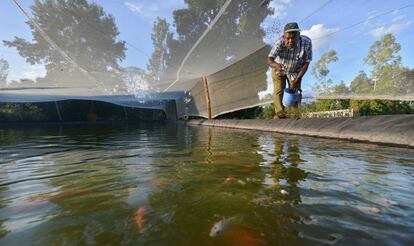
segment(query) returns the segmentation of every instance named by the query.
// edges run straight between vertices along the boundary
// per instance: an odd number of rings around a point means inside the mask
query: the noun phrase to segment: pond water
[[[0,245],[76,245],[80,244],[137,245],[307,245],[333,244],[395,245],[408,244],[414,241],[414,150],[328,139],[322,139],[255,131],[248,131],[169,124],[142,124],[136,125],[38,127],[0,129]],[[219,231],[211,231],[214,224]]]

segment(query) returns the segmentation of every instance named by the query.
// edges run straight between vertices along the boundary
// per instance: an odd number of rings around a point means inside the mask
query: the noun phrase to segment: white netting
[[[165,108],[165,100],[176,99],[178,116],[184,115],[207,116],[205,88],[201,77],[206,76],[208,83],[213,116],[270,102],[273,87],[269,70],[266,64],[267,54],[276,39],[280,37],[282,26],[287,22],[298,21],[303,33],[312,39],[314,55],[311,65],[303,80],[304,95],[308,97],[414,100],[414,72],[412,68],[414,48],[412,44],[413,4],[409,1],[345,1],[323,0],[317,1],[263,0],[223,0],[170,2],[160,1],[88,1],[84,0],[68,1],[25,1],[11,0],[0,2],[1,15],[0,76],[0,102],[35,102],[80,99],[100,100],[122,105],[146,108]]]

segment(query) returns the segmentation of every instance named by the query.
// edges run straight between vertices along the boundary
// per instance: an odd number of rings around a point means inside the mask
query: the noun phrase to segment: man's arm
[[[293,81],[290,82],[290,85],[291,89],[301,89],[301,80],[304,75],[306,72],[309,66],[309,62],[305,62],[304,64],[299,71],[296,77]]]
[[[272,68],[274,68],[279,75],[285,75],[285,68],[283,64],[280,64],[275,62],[273,57],[268,57],[267,61],[267,65]]]

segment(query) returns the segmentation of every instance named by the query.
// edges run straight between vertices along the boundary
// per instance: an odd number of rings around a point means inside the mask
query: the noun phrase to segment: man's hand
[[[274,69],[276,74],[280,76],[282,76],[286,75],[285,66],[282,64],[277,63],[275,62],[273,57],[268,57],[267,61],[267,65]]]
[[[289,86],[291,90],[299,90],[300,88],[300,83],[298,83],[297,79],[295,79],[289,82]]]
[[[291,80],[293,81],[289,81],[289,87],[291,90],[295,90],[296,88],[296,80]]]
[[[294,80],[292,80],[289,84],[290,88],[294,90],[297,89],[297,90],[301,89],[301,81],[303,76],[306,72],[308,68],[309,64],[309,62],[306,62],[299,71],[299,72],[296,76]]]
[[[286,75],[285,68],[283,64],[278,64],[278,68],[276,68],[276,74],[280,76],[282,76]]]

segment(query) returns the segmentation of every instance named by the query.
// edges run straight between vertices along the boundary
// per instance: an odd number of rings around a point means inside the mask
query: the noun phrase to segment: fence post
[[[208,115],[208,119],[211,120],[212,118],[211,103],[209,93],[207,77],[205,76],[202,77],[202,78],[204,86],[205,97],[206,99],[206,103]]]

